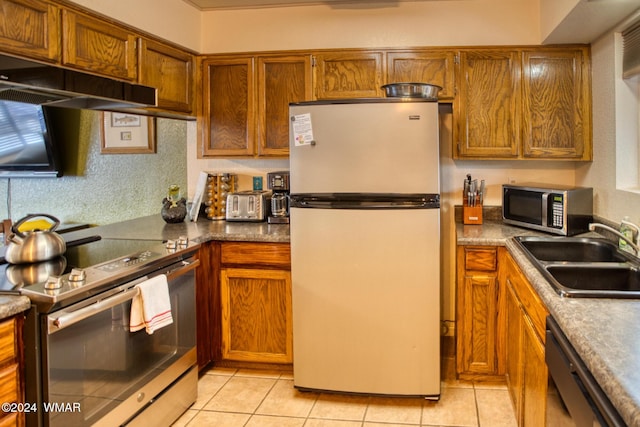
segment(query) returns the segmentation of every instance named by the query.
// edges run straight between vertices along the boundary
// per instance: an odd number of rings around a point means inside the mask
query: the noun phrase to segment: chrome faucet
[[[596,228],[601,228],[606,230],[614,234],[628,243],[631,248],[636,252],[636,256],[640,257],[640,248],[637,241],[631,239],[624,235],[614,228],[600,223],[590,223],[587,228],[591,231],[595,231]],[[623,224],[624,223],[640,231],[640,228],[634,224],[623,220]],[[637,237],[640,239],[640,232]]]

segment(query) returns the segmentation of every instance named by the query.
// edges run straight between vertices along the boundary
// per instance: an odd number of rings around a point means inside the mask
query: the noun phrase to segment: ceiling
[[[326,5],[352,4],[363,3],[367,4],[376,3],[397,3],[403,1],[449,1],[447,0],[358,0],[183,0],[200,10],[241,9],[276,7],[290,6],[313,5],[328,4]]]

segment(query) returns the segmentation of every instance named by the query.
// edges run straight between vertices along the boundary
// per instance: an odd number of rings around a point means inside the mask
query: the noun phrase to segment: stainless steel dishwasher
[[[564,427],[626,426],[620,415],[591,374],[554,319],[548,315],[546,323],[546,334],[545,357],[548,368],[550,380],[547,402],[546,425]]]

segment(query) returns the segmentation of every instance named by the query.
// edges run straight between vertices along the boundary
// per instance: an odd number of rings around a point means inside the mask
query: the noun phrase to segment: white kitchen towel
[[[135,332],[144,328],[148,334],[152,334],[157,330],[173,323],[167,278],[165,274],[156,276],[137,285],[138,292],[132,301],[130,319],[130,331]]]

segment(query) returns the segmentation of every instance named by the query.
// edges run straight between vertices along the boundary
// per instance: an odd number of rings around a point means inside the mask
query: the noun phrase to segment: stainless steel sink
[[[640,293],[640,271],[635,267],[624,265],[589,266],[557,265],[551,265],[547,266],[547,271],[565,288],[588,292],[612,292],[612,291],[625,293],[636,292]]]
[[[605,239],[598,238],[556,237],[543,237],[521,236],[514,239],[533,263],[561,296],[570,297],[629,298],[640,298],[640,261],[632,255],[619,250],[616,245]]]
[[[606,239],[549,237],[527,237],[520,241],[521,245],[535,258],[542,261],[589,262],[625,262],[629,259],[624,254],[618,250],[617,246]]]

